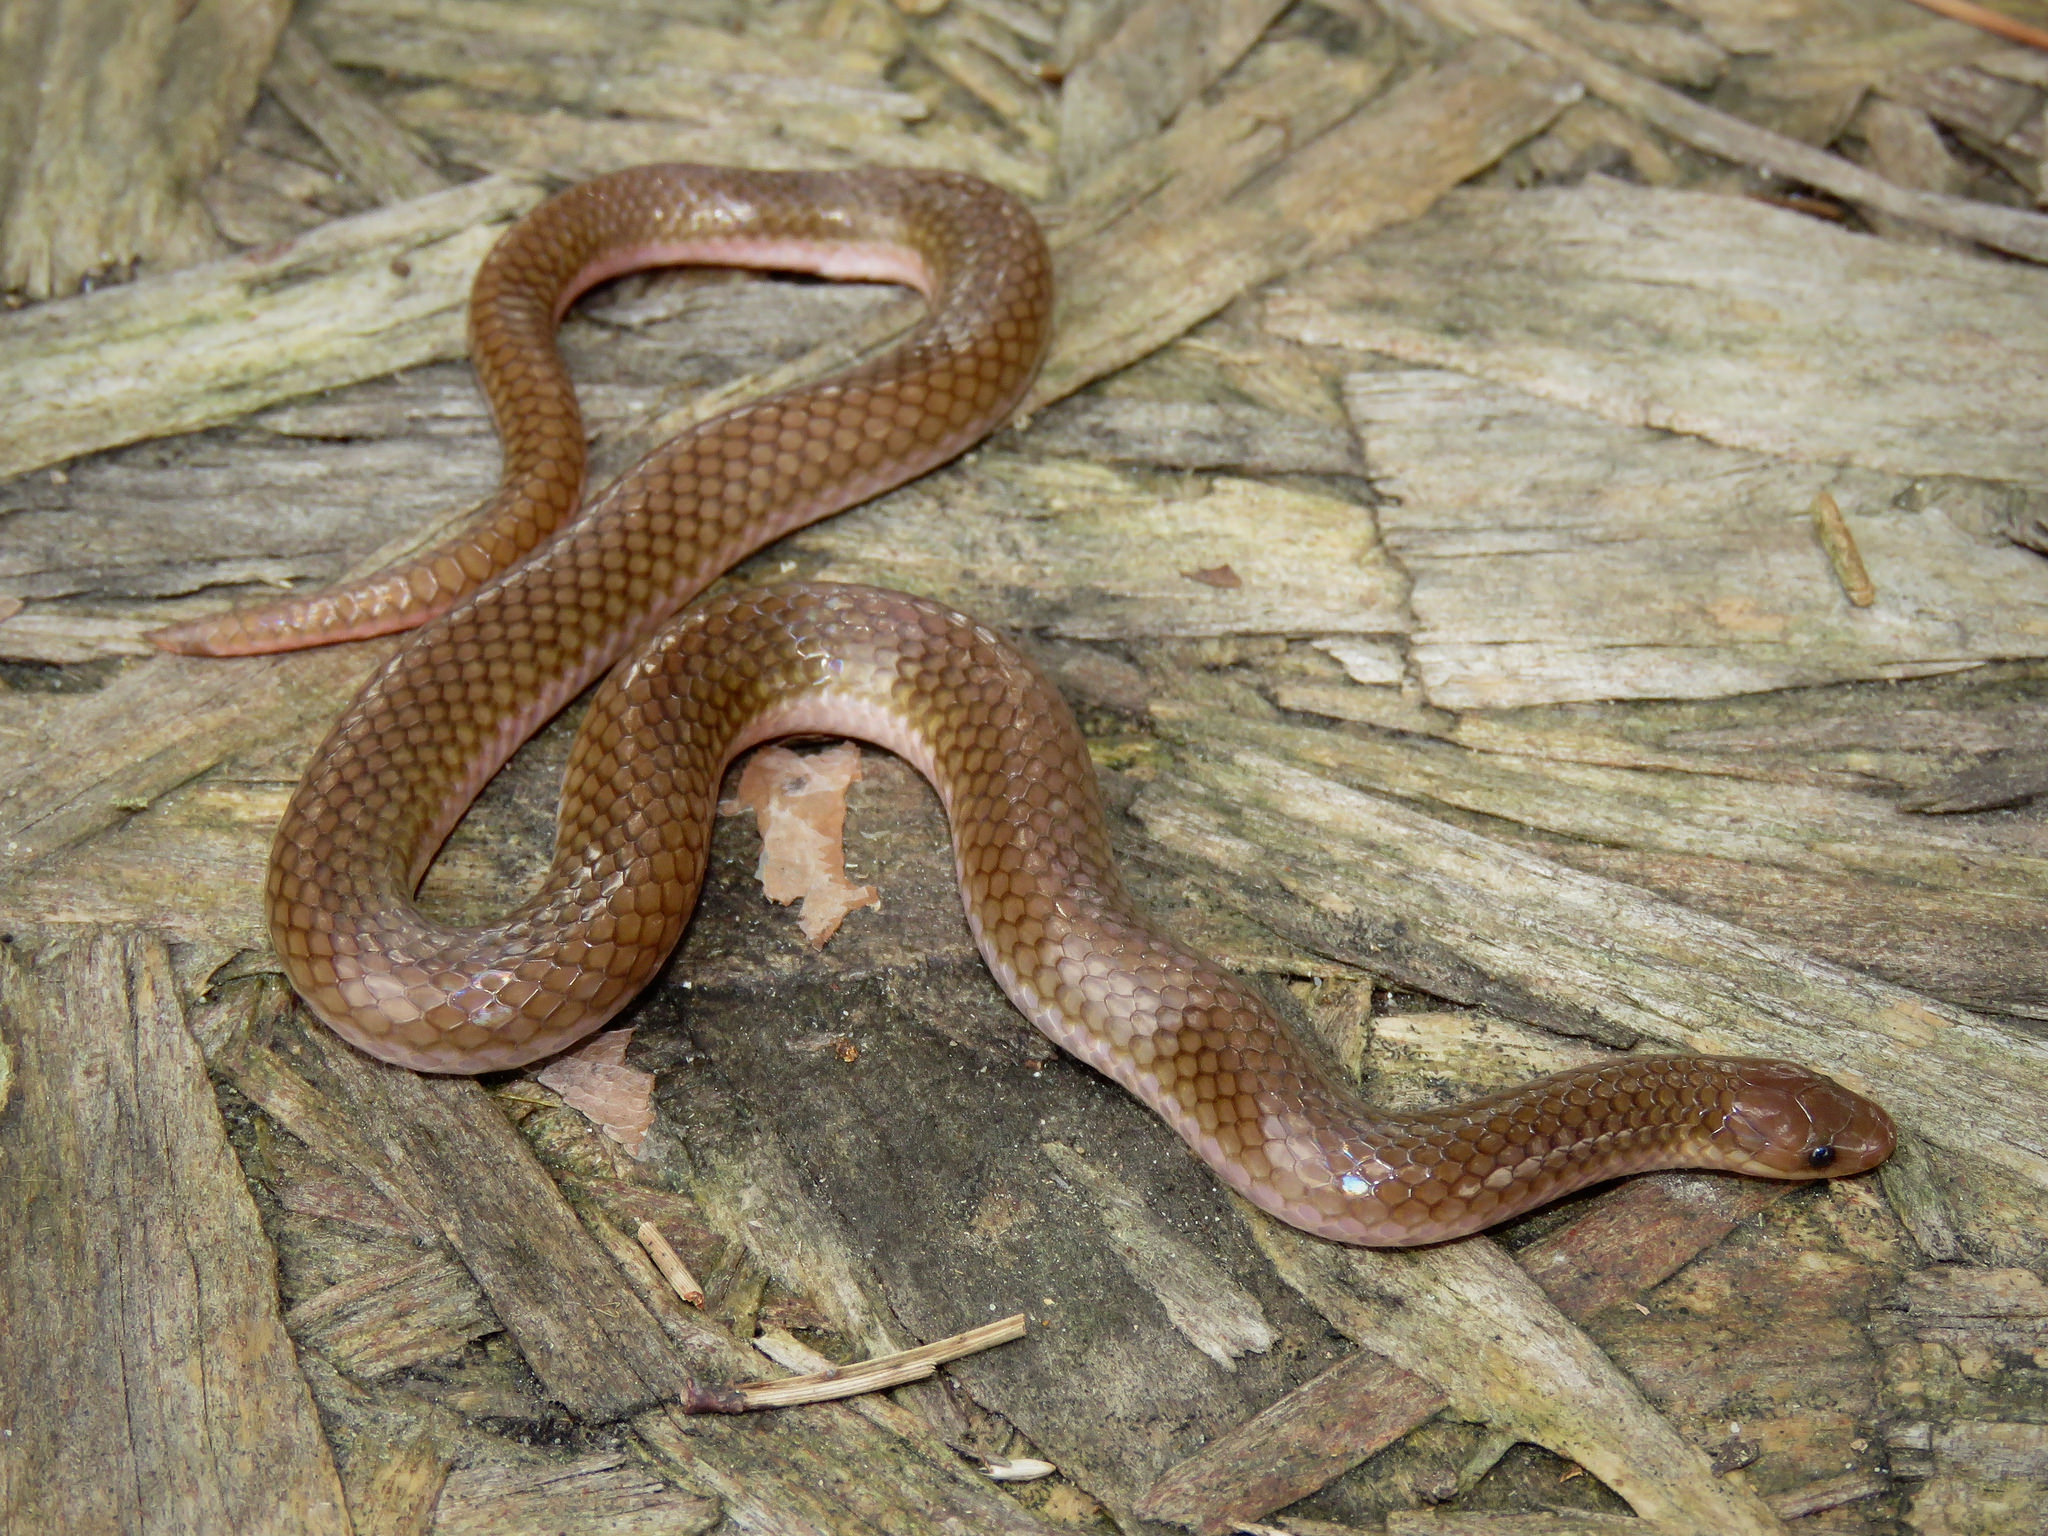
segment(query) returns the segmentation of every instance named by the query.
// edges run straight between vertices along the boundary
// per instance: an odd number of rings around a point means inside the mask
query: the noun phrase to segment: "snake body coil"
[[[932,172],[760,173],[656,165],[573,187],[514,226],[483,266],[472,301],[472,351],[507,448],[504,482],[477,527],[415,563],[339,590],[162,633],[169,648],[235,654],[424,626],[354,700],[314,759],[278,830],[267,889],[272,936],[295,987],[325,1022],[375,1056],[427,1071],[480,1073],[558,1052],[614,1015],[650,979],[677,942],[701,886],[718,783],[730,759],[754,743],[793,731],[856,735],[900,753],[930,778],[946,804],[969,926],[1004,991],[1047,1035],[1154,1107],[1234,1189],[1292,1224],[1347,1243],[1416,1244],[1470,1233],[1585,1184],[1645,1168],[1701,1165],[1796,1179],[1856,1172],[1889,1154],[1894,1133],[1880,1108],[1791,1063],[1704,1057],[1629,1057],[1430,1114],[1380,1114],[1328,1079],[1252,988],[1148,928],[1118,878],[1085,744],[1058,695],[1016,651],[962,615],[897,593],[815,584],[724,596],[656,632],[721,572],[773,539],[924,472],[985,435],[1016,406],[1045,351],[1052,309],[1048,253],[1022,205],[973,178]],[[576,293],[617,272],[678,260],[766,266],[912,282],[930,300],[927,318],[889,353],[854,371],[718,417],[657,451],[572,519],[583,473],[583,433],[551,333]],[[544,720],[636,646],[595,697],[565,778],[555,859],[540,893],[500,922],[472,931],[429,922],[412,901],[425,866],[481,786]]]

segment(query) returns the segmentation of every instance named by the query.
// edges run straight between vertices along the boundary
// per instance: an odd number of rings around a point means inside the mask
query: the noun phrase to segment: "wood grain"
[[[280,1317],[269,1247],[184,1017],[168,950],[149,938],[86,932],[34,955],[0,944],[0,1019],[19,1074],[0,1138],[0,1356],[0,1525],[12,1530],[348,1532],[340,1482]]]

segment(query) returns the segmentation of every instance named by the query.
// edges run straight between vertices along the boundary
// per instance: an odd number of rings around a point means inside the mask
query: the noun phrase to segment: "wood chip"
[[[445,1250],[392,1266],[367,1270],[300,1300],[286,1315],[285,1324],[300,1347],[316,1350],[339,1370],[366,1382],[414,1367],[456,1358],[472,1340],[500,1332],[500,1325],[467,1272]]]
[[[473,1080],[425,1077],[362,1057],[317,1024],[297,1037],[298,1064],[313,1076],[300,1092],[341,1105],[366,1129],[360,1140],[334,1149],[403,1194],[406,1207],[423,1212],[460,1256],[548,1395],[588,1422],[612,1422],[663,1401],[686,1401],[695,1389],[685,1363],[641,1301],[626,1289],[614,1261],[599,1248],[498,1107]]]
[[[547,1532],[551,1536],[609,1536],[613,1533],[645,1532],[652,1536],[694,1536],[721,1523],[718,1501],[675,1488],[620,1451],[606,1451],[558,1462],[470,1466],[449,1472],[432,1517],[436,1536],[501,1536],[513,1532]]]
[[[264,83],[325,147],[348,176],[380,202],[399,202],[444,189],[448,180],[427,161],[399,127],[331,65],[301,28],[286,27]]]
[[[1175,1521],[1214,1536],[1307,1496],[1423,1423],[1450,1403],[1443,1389],[1368,1347],[1287,1395],[1162,1477],[1139,1505],[1146,1518]],[[1631,1180],[1601,1197],[1579,1218],[1520,1252],[1518,1260],[1564,1314],[1577,1323],[1655,1286],[1719,1241],[1738,1223],[1782,1197],[1791,1186],[1721,1176],[1680,1174]]]
[[[1436,8],[1481,29],[1513,37],[1569,68],[1593,93],[1687,143],[1739,164],[1756,165],[1896,217],[1910,219],[2034,261],[2048,261],[2048,217],[1978,201],[1901,188],[1841,158],[1753,125],[1606,63],[1585,47],[1537,21],[1508,0],[1432,0]]]
[[[1173,120],[1182,107],[1216,81],[1257,40],[1284,5],[1283,0],[1203,0],[1193,7],[1184,0],[1148,0],[1126,11],[1116,29],[1066,75],[1060,97],[1059,150],[1062,173],[1072,182],[1080,179],[1130,145],[1150,137]]]
[[[1068,1145],[1051,1141],[1040,1148],[1058,1170],[1092,1197],[1110,1234],[1118,1256],[1133,1279],[1155,1296],[1174,1325],[1197,1349],[1228,1371],[1241,1356],[1270,1349],[1278,1337],[1256,1299],[1211,1260],[1146,1211],[1141,1198]]]

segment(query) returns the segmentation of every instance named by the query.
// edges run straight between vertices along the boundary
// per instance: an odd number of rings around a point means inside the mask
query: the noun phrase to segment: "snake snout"
[[[1786,1062],[1762,1061],[1747,1064],[1714,1137],[1734,1169],[1774,1177],[1803,1179],[1854,1175],[1882,1163],[1896,1147],[1896,1129],[1884,1109],[1832,1081]]]

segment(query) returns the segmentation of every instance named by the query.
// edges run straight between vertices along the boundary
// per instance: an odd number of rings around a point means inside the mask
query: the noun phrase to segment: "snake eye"
[[[1811,1149],[1808,1155],[1809,1165],[1816,1169],[1823,1169],[1832,1165],[1836,1158],[1836,1149],[1830,1145],[1822,1145]]]

